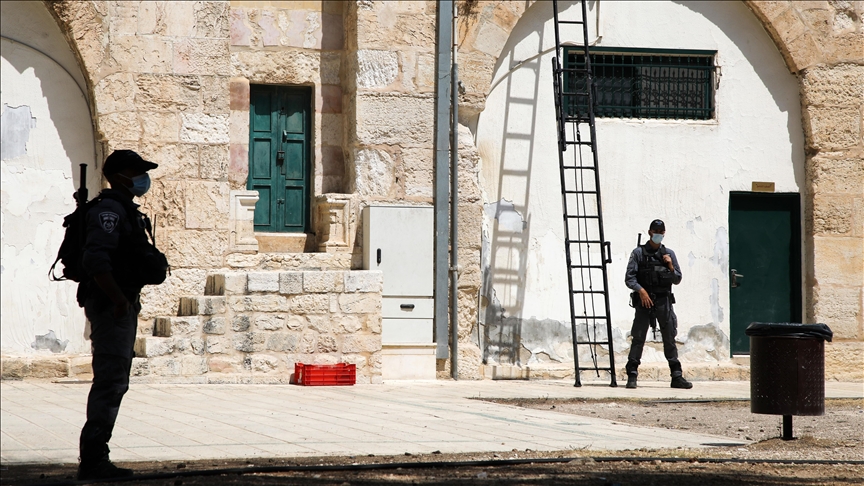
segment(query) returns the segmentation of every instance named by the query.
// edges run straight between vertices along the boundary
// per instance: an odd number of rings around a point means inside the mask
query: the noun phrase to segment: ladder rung
[[[565,217],[569,219],[599,219],[599,215],[566,215]]]
[[[605,294],[606,292],[607,291],[593,290],[575,290],[571,293],[578,294]]]
[[[584,21],[576,21],[560,20],[559,19],[558,24],[576,24],[580,25],[584,24]]]
[[[599,240],[575,240],[565,239],[566,244],[567,243],[594,243],[598,244],[602,242]]]
[[[567,145],[576,145],[591,146],[593,142],[589,141],[565,141],[566,146]],[[567,167],[581,167],[579,166],[564,166]]]
[[[610,343],[607,341],[577,341],[578,346],[579,345],[607,345]],[[606,368],[597,368],[601,370],[605,369],[608,369],[608,367]],[[589,369],[593,369],[595,368],[591,368]]]
[[[569,267],[574,269],[577,268],[599,269],[605,268],[601,265],[572,265]]]
[[[573,319],[580,319],[584,320],[585,319],[602,320],[606,320],[609,318],[605,316],[577,316]]]
[[[566,165],[561,167],[564,169],[575,170],[579,169],[580,170],[596,170],[596,167],[592,166],[568,166]]]
[[[597,191],[591,191],[571,190],[565,190],[564,193],[567,194],[596,194],[599,192]]]

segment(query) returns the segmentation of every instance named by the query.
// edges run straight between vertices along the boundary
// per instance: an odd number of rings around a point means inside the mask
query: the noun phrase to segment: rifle
[[[80,174],[79,187],[73,197],[76,201],[76,206],[80,207],[87,202],[88,198],[88,190],[86,184],[86,180],[87,164],[82,163],[80,166]]]
[[[654,305],[648,310],[649,318],[649,323],[652,330],[654,340],[656,340],[657,322]],[[637,247],[641,247],[641,238],[642,234],[638,232],[637,243]],[[656,296],[650,296],[652,300],[656,299]]]

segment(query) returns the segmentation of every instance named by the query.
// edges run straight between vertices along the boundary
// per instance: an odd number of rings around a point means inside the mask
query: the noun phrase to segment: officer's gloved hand
[[[643,288],[638,291],[641,303],[644,308],[649,308],[653,307],[653,302],[646,290]]]

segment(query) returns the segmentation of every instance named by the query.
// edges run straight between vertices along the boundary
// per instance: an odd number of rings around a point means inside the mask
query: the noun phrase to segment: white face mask
[[[664,237],[664,235],[659,233],[656,233],[652,235],[651,240],[653,242],[656,244],[660,244],[662,241]]]

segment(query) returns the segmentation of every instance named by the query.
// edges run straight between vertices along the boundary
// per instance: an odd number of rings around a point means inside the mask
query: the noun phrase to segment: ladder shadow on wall
[[[498,170],[497,191],[494,204],[495,212],[489,232],[488,243],[482,250],[490,252],[488,257],[481,257],[481,261],[489,261],[488,267],[484,268],[482,295],[486,298],[481,347],[484,364],[525,366],[532,355],[525,345],[523,312],[532,216],[529,211],[532,172],[534,165],[535,131],[537,112],[536,105],[541,84],[541,70],[545,67],[540,56],[519,66],[519,70],[530,70],[533,74],[533,89],[530,96],[525,96],[524,84],[515,85],[513,77],[516,71],[509,73],[503,81],[507,94]],[[515,128],[516,122],[530,118],[530,130],[526,133]],[[543,48],[543,31],[529,31],[537,37],[537,53]],[[513,34],[502,52],[513,53]],[[510,224],[502,224],[500,214],[510,212]],[[498,62],[516,64],[518,60],[502,56]],[[514,217],[519,217],[522,222],[521,229]],[[504,186],[513,189],[505,194]],[[519,77],[523,83],[527,77]]]

